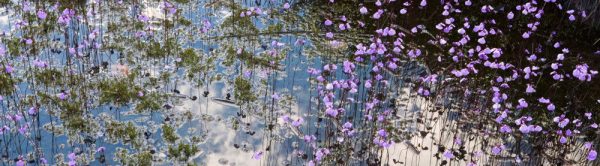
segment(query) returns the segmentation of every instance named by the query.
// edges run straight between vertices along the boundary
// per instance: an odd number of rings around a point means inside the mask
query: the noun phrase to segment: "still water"
[[[0,150],[3,165],[513,165],[565,164],[594,165],[597,140],[596,112],[600,96],[597,78],[600,32],[595,24],[595,9],[580,3],[545,1],[500,2],[442,1],[378,1],[172,0],[116,0],[38,1],[0,0],[0,27],[2,31],[0,49],[0,105],[2,112],[0,135]]]

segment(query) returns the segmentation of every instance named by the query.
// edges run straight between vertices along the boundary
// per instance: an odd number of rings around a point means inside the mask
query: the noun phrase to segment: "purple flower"
[[[327,108],[325,113],[330,116],[332,117],[336,117],[338,114],[338,113],[337,109],[329,108]]]
[[[504,125],[500,128],[500,132],[505,133],[511,133],[512,131],[512,130],[508,125]]]
[[[15,70],[14,69],[13,67],[9,65],[5,65],[5,72],[10,74],[11,73]]]
[[[546,104],[550,103],[550,100],[542,97],[537,100],[541,103],[545,103]]]
[[[305,135],[303,139],[304,139],[305,142],[312,142],[316,140],[316,136],[312,135]]]
[[[37,13],[38,18],[43,20],[44,19],[47,17],[46,11],[45,13],[43,10],[38,10]]]
[[[359,11],[360,11],[361,14],[367,14],[368,11],[366,7],[362,6],[364,7],[361,7]]]
[[[284,9],[289,9],[290,8],[290,4],[289,3],[285,3],[283,6]]]
[[[514,18],[514,13],[513,12],[509,12],[507,15],[507,18],[510,20]]]
[[[67,9],[69,8],[65,9],[64,9],[61,15],[59,16],[58,21],[59,24],[67,24],[71,21],[71,17],[75,15],[75,11],[71,9]]]
[[[68,165],[71,166],[76,166],[77,164],[78,163],[74,160],[72,160],[68,162]]]
[[[38,60],[37,59],[33,61],[35,62],[33,62],[35,66],[40,68],[44,68],[48,66],[47,62]]]
[[[318,161],[322,160],[322,159],[324,155],[322,151],[317,151],[315,154],[315,159]]]
[[[327,26],[329,26],[333,24],[334,23],[330,20],[328,19],[323,23]]]
[[[570,15],[569,18],[570,21],[575,21],[576,19],[574,15]]]
[[[567,138],[563,136],[561,136],[561,138],[559,140],[561,144],[563,144],[567,142]]]
[[[351,62],[347,60],[343,62],[343,64],[344,72],[349,74],[349,73],[353,72],[352,71],[355,67],[354,63]]]
[[[24,125],[22,126],[18,129],[19,133],[23,134],[24,135],[27,133],[28,125]]]
[[[530,33],[532,32],[525,32],[522,34],[522,38],[526,39],[530,37]]]
[[[559,48],[560,46],[560,42],[556,42],[553,46],[555,48]]]
[[[28,110],[28,114],[31,116],[33,116],[37,115],[37,108],[33,107],[32,107]]]
[[[58,94],[58,98],[61,100],[65,100],[67,96],[68,95],[64,92],[62,92]]]
[[[345,123],[344,123],[343,127],[344,129],[348,129],[352,128],[353,125],[351,124],[353,123],[347,122]]]
[[[379,129],[381,130],[378,130],[377,134],[382,137],[387,137],[388,135],[388,133],[383,129]]]
[[[472,2],[469,0],[467,0],[467,2],[466,0],[464,4],[467,6],[471,6]]]
[[[328,85],[327,83],[325,87],[326,89],[327,90],[333,90],[334,88],[333,84],[332,83],[328,83]]]
[[[587,118],[587,119],[591,119],[592,113],[588,112],[584,114]],[[1,97],[1,96],[0,95],[0,97]]]
[[[526,100],[522,98],[518,100],[519,104],[520,105],[516,107],[518,108],[527,108],[528,107],[528,103],[525,101]]]
[[[338,28],[343,31],[344,30],[346,30],[346,25],[344,24],[339,24]]]
[[[478,43],[481,44],[485,44],[486,42],[485,38],[483,37],[482,37],[478,39]]]
[[[443,154],[443,156],[449,159],[455,158],[454,157],[454,156],[452,152],[448,150],[446,150]]]
[[[559,124],[557,125],[561,128],[564,128],[570,121],[567,117],[566,119],[564,114],[558,117],[554,117],[553,120],[555,122]]]
[[[274,93],[271,97],[275,100],[279,100],[281,97],[276,93]]]
[[[142,15],[138,15],[138,20],[142,22],[148,22],[150,19],[148,16]]]
[[[460,138],[456,138],[454,142],[454,143],[458,145],[462,145],[462,140]]]
[[[397,68],[398,67],[395,62],[389,62],[388,67],[388,68],[393,70]]]
[[[378,10],[378,11],[374,13],[372,17],[375,19],[379,19],[383,13],[384,11],[381,9]]]
[[[372,81],[371,80],[367,80],[366,82],[365,80],[365,86],[364,84],[365,88],[371,88],[372,86]]]
[[[502,151],[504,148],[504,146],[502,145],[497,145],[499,146],[494,146],[492,149],[492,153],[495,155],[499,155]]]
[[[303,118],[298,118],[298,119],[292,122],[292,126],[297,127],[301,125],[304,121]]]
[[[260,160],[262,158],[263,154],[263,152],[262,151],[258,151],[254,153],[252,157],[252,158],[256,160]]]
[[[595,160],[597,156],[597,152],[594,150],[590,150],[590,151],[587,157],[588,160],[591,161]]]
[[[99,147],[96,151],[96,152],[101,153],[105,151],[105,147]]]
[[[6,53],[6,48],[5,50],[4,46],[0,46],[0,57],[3,57]]]
[[[428,96],[430,95],[430,91],[427,89],[422,88],[424,87],[419,87],[419,90],[418,88],[417,93],[423,96]]]
[[[69,52],[71,55],[75,55],[77,53],[76,49],[71,47],[70,49],[69,47]]]
[[[597,74],[597,71],[591,70],[588,71],[588,65],[586,64],[579,64],[581,65],[576,65],[576,68],[573,70],[572,75],[579,79],[581,81],[591,81],[591,77],[596,74]]]
[[[71,160],[76,160],[77,158],[76,154],[75,153],[72,153],[68,154],[68,159]]]
[[[327,32],[326,34],[326,38],[330,38],[329,39],[333,38],[333,33],[331,32]]]
[[[555,105],[551,103],[547,106],[547,109],[550,111],[554,111],[555,109]]]
[[[527,84],[526,93],[532,93],[536,92],[536,91],[531,84]]]
[[[532,129],[528,126],[524,124],[523,124],[519,127],[519,131],[520,129],[521,133],[526,134],[530,132],[531,130]]]
[[[16,166],[25,166],[26,162],[24,160],[20,159],[16,162]]]

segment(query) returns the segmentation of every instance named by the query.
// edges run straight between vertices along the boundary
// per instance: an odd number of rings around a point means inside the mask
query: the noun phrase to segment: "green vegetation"
[[[189,2],[189,0],[174,0],[174,2],[181,3],[181,4],[185,4]]]
[[[164,140],[170,143],[173,143],[179,139],[174,128],[166,124],[165,124],[162,126],[163,134],[162,133]]]
[[[188,67],[191,67],[195,65],[198,65],[200,58],[196,52],[193,48],[190,48],[186,49],[182,52],[179,54],[179,58],[181,58],[181,62],[177,63],[180,65]]]
[[[179,18],[178,20],[179,24],[186,26],[188,26],[192,25],[192,22],[184,18]]]
[[[44,85],[50,86],[51,85],[61,85],[62,83],[62,81],[63,73],[56,69],[45,69],[37,72],[35,74],[36,81],[43,84]]]
[[[143,151],[132,154],[129,154],[129,151],[125,149],[119,149],[115,155],[119,160],[119,161],[122,165],[131,166],[138,166],[136,165],[144,166],[148,166],[152,165],[153,158],[152,154],[148,151]]]
[[[159,110],[161,107],[162,106],[158,103],[164,100],[164,97],[159,94],[160,93],[156,93],[152,92],[154,93],[146,94],[142,97],[141,96],[140,102],[136,105],[135,110],[139,113],[149,110]]]
[[[175,146],[169,146],[168,150],[169,156],[170,157],[175,159],[179,159],[180,161],[184,161],[188,159],[198,152],[199,152],[199,150],[197,146],[188,144],[181,143]]]
[[[104,80],[99,83],[98,88],[101,91],[100,96],[100,103],[104,104],[108,103],[112,103],[118,105],[122,105],[126,104],[130,102],[137,97],[137,93],[143,89],[133,84],[131,80],[123,78],[115,79]]]
[[[238,100],[240,102],[251,102],[257,99],[253,92],[251,83],[247,80],[240,76],[238,76],[235,80],[234,85],[235,91],[234,95],[237,101]]]
[[[155,41],[151,41],[147,46],[147,56],[153,58],[162,58],[166,56],[166,54],[165,50],[161,45],[159,42]]]
[[[139,134],[136,127],[135,126],[132,122],[125,123],[121,122],[107,122],[106,127],[106,133],[109,137],[119,139],[121,139],[126,142],[134,140],[138,137]]]
[[[0,95],[4,95],[5,96],[10,95],[15,91],[15,87],[14,87],[16,82],[9,74],[2,72],[0,72]]]

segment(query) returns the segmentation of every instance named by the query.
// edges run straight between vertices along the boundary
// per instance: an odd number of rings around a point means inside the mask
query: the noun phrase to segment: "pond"
[[[0,110],[0,154],[3,165],[597,165],[598,127],[600,100],[600,85],[597,75],[600,62],[600,3],[593,1],[574,1],[538,0],[506,2],[459,0],[375,0],[314,0],[130,0],[52,0],[46,1],[0,0]]]

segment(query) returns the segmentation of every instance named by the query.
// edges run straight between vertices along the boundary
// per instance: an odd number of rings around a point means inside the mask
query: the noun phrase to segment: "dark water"
[[[500,2],[442,1],[200,1],[186,0],[162,1],[155,0],[131,1],[0,1],[0,27],[3,31],[0,48],[0,107],[2,111],[0,145],[3,165],[331,165],[594,165],[597,136],[596,113],[600,97],[596,74],[600,53],[600,31],[593,21],[598,15],[581,3],[542,1]],[[368,12],[361,14],[363,6]]]

